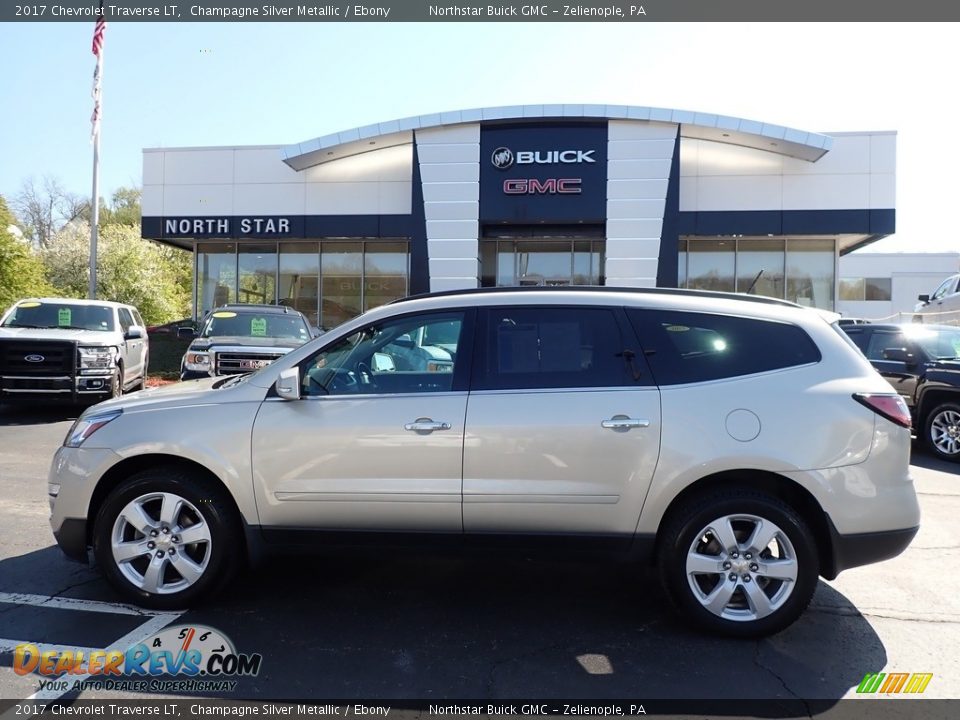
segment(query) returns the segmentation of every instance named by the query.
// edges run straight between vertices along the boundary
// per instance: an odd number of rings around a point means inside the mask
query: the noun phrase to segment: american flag
[[[94,107],[91,119],[92,126],[91,141],[99,135],[101,110],[101,80],[104,36],[107,23],[103,13],[103,0],[99,2],[99,12],[96,19],[92,42],[92,52],[97,58],[97,63],[95,68],[92,93],[94,100]]]

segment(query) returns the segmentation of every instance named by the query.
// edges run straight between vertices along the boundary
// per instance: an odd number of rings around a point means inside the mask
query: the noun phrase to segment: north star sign
[[[231,235],[234,222],[240,234],[288,234],[290,230],[290,220],[286,218],[238,217],[226,218],[168,218],[164,220],[164,235],[169,236],[179,235],[183,236],[202,235]]]

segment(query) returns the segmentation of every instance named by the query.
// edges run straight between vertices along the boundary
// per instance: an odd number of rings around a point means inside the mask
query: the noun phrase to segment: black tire
[[[243,549],[244,538],[238,513],[224,490],[200,473],[175,466],[162,466],[138,472],[116,487],[107,497],[98,511],[94,526],[93,545],[96,561],[105,577],[120,594],[137,605],[158,610],[170,610],[186,608],[204,599],[214,596],[236,574],[245,556]],[[148,592],[136,585],[121,572],[113,555],[112,542],[115,523],[127,504],[142,496],[160,492],[175,494],[195,507],[208,527],[210,538],[206,568],[196,581],[181,590],[164,594]]]
[[[672,513],[659,538],[657,561],[663,586],[673,605],[682,617],[701,629],[726,636],[747,638],[767,636],[785,629],[801,615],[809,603],[817,584],[819,573],[819,559],[814,535],[798,513],[779,499],[748,488],[733,488],[692,499]],[[782,604],[768,616],[751,619],[729,619],[707,610],[695,594],[687,577],[687,556],[703,530],[721,517],[749,515],[774,523],[785,534],[795,553],[796,579]],[[730,600],[747,599],[743,592],[748,588],[739,580],[732,580],[739,588]],[[756,575],[752,581],[755,587],[762,587],[771,580]],[[727,573],[716,575],[719,583],[728,582]],[[774,593],[782,581],[774,581],[768,586]],[[741,542],[746,539],[737,534],[737,540]],[[704,575],[704,581],[708,583],[711,576]]]
[[[938,443],[934,430],[935,422],[949,420],[952,414],[954,420],[960,419],[960,404],[950,402],[939,405],[929,412],[923,422],[923,439],[926,446],[934,455],[942,459],[953,462],[960,462],[960,426],[955,423],[948,423],[957,427],[957,439],[952,445],[958,449],[952,453],[948,451],[949,444],[942,440]],[[941,433],[936,433],[938,437]]]
[[[122,396],[124,389],[124,383],[123,368],[121,364],[117,369],[117,370],[111,378],[110,382],[111,382],[109,394],[109,398],[112,399]]]
[[[142,390],[146,388],[146,381],[148,374],[148,365],[149,357],[145,355],[141,374],[140,378],[136,385],[133,386],[132,390],[137,391]]]

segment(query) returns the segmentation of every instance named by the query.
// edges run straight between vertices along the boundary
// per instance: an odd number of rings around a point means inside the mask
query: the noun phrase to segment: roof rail
[[[442,297],[451,297],[463,295],[476,295],[535,292],[609,292],[651,295],[670,295],[735,300],[790,307],[804,307],[794,303],[780,299],[756,295],[715,291],[669,288],[644,288],[577,285],[579,286],[528,286],[469,288],[434,292],[412,295],[394,300],[389,304],[396,304],[419,299]]]

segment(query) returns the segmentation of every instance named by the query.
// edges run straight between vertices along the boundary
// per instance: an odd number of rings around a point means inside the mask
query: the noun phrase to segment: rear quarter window
[[[796,325],[766,320],[700,313],[628,309],[627,313],[643,347],[655,379],[659,385],[685,384],[743,376],[817,362],[822,358],[818,348],[806,332]]]

